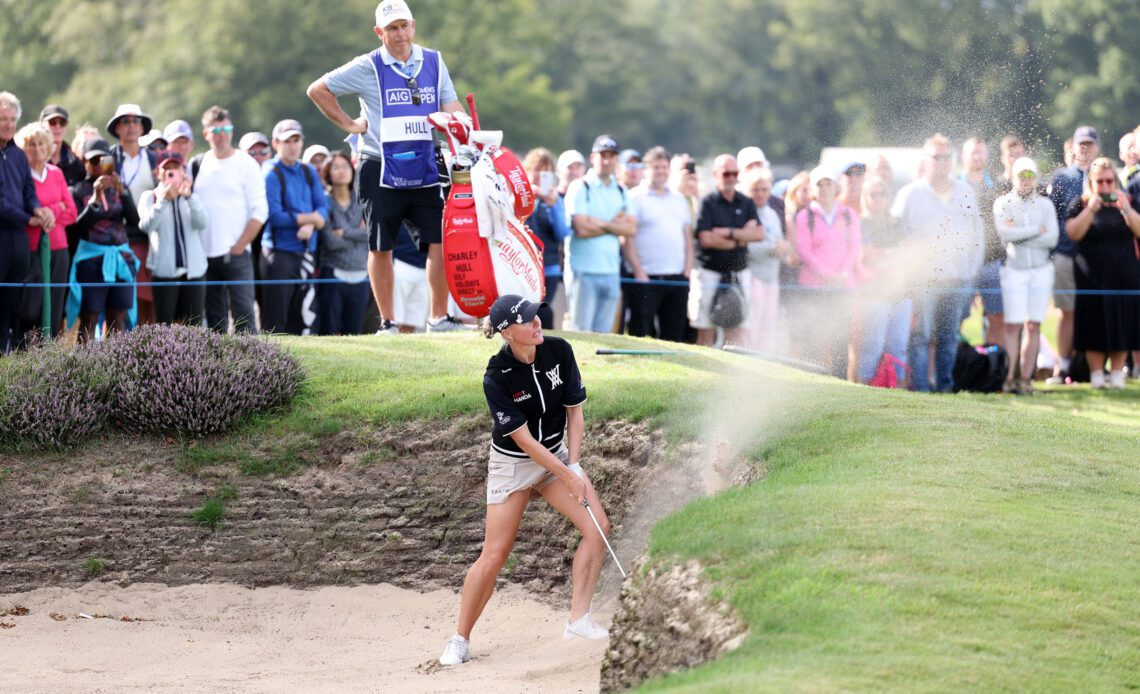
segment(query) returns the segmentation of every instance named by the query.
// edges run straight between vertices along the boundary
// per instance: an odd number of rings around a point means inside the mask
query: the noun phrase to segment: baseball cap
[[[611,136],[607,134],[602,134],[597,137],[594,142],[591,151],[592,153],[609,152],[617,153],[620,149],[615,139]]]
[[[140,146],[145,147],[149,147],[157,141],[161,141],[165,144],[169,144],[169,141],[163,136],[163,132],[153,128],[150,132],[140,138],[139,141]]]
[[[631,161],[635,160],[639,162],[642,161],[642,157],[641,153],[634,149],[630,148],[622,151],[619,155],[619,163],[624,166],[629,164]]]
[[[302,156],[302,161],[305,163],[310,163],[314,156],[321,155],[327,157],[331,154],[328,148],[319,144],[314,144],[305,149]]]
[[[768,163],[766,156],[762,149],[756,146],[746,146],[739,151],[736,158],[738,165],[741,169],[746,169],[754,165],[761,165],[766,167]]]
[[[1099,144],[1099,138],[1096,129],[1090,126],[1081,126],[1076,128],[1073,138],[1073,143],[1077,145],[1090,142],[1095,144]]]
[[[512,324],[523,324],[532,321],[542,307],[547,305],[543,302],[531,302],[518,295],[508,294],[498,297],[490,308],[489,317],[493,332],[500,332]]]
[[[117,107],[114,115],[108,122],[106,128],[107,132],[118,139],[117,128],[117,122],[122,118],[128,116],[136,116],[140,118],[142,122],[143,129],[146,133],[153,129],[153,120],[151,116],[143,112],[141,108],[138,104],[122,104]]]
[[[56,104],[51,104],[44,107],[40,114],[39,119],[41,121],[45,121],[55,117],[61,117],[70,123],[69,112],[61,106]]]
[[[1021,157],[1014,162],[1012,168],[1012,175],[1016,178],[1021,173],[1025,171],[1031,171],[1034,175],[1038,175],[1037,167],[1035,161],[1028,157]]]
[[[167,163],[174,162],[180,165],[183,165],[183,160],[181,154],[174,152],[165,152],[158,163],[157,168],[162,169]]]
[[[263,133],[256,131],[244,134],[239,141],[239,149],[245,151],[258,144],[267,145],[271,145],[269,137]]]
[[[193,130],[187,121],[181,120],[175,120],[166,125],[162,133],[163,137],[168,143],[172,143],[180,137],[185,137],[194,142],[194,137]]]
[[[809,181],[812,186],[823,180],[827,180],[836,181],[836,177],[830,168],[822,166],[817,166],[809,173]]]
[[[294,135],[299,135],[303,137],[303,129],[300,123],[293,119],[286,119],[277,123],[272,130],[273,139],[279,141],[286,141]]]
[[[413,16],[407,4],[404,0],[384,0],[377,5],[375,12],[376,22],[376,26],[382,28],[386,27],[393,22],[403,20],[414,21]]]
[[[568,150],[561,153],[558,158],[556,167],[558,171],[563,171],[568,170],[571,165],[576,164],[581,164],[584,166],[586,162],[583,154],[577,150]]]
[[[84,144],[83,151],[83,158],[87,161],[102,156],[110,156],[110,147],[106,141],[100,138],[94,138],[89,140]]]

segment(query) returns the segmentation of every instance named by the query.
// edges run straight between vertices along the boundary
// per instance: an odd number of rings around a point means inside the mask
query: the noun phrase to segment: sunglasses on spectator
[[[625,169],[633,171],[645,169],[645,165],[642,163],[629,163],[625,165]]]
[[[950,161],[952,157],[948,154],[940,154],[938,155],[931,155],[931,159],[935,161]]]
[[[49,126],[58,127],[65,127],[68,125],[68,121],[61,117],[53,117],[47,121]]]
[[[408,78],[407,82],[408,86],[412,91],[412,103],[417,106],[422,104],[422,98],[415,78]]]
[[[1117,181],[1113,178],[1099,178],[1094,181],[1098,184],[1105,185],[1112,185]]]
[[[257,157],[261,157],[268,156],[269,152],[268,148],[255,148],[249,150],[250,156]]]
[[[1034,172],[1026,170],[1027,171],[1021,171],[1018,175],[1019,178],[1026,179],[1033,178],[1037,176]]]
[[[208,130],[213,134],[232,133],[235,127],[231,124],[226,124],[228,125],[215,126]]]
[[[119,123],[124,124],[142,124],[142,119],[137,116],[124,116],[119,119]]]
[[[725,178],[733,178],[738,177],[740,171],[723,171],[719,174]]]

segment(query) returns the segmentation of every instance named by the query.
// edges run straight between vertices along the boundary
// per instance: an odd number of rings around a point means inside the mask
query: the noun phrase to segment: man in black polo
[[[717,288],[720,284],[735,281],[744,289],[744,322],[728,331],[724,342],[739,344],[743,338],[743,328],[747,327],[748,319],[747,297],[751,282],[747,268],[747,244],[765,238],[754,201],[736,190],[737,179],[740,173],[736,158],[729,154],[721,154],[714,160],[713,171],[716,189],[701,200],[696,228],[697,245],[696,264],[690,279],[689,316],[691,324],[698,332],[698,344],[712,346],[715,335],[715,327],[711,319],[711,311]]]

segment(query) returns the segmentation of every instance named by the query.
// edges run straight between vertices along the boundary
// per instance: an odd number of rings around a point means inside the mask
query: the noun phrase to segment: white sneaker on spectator
[[[457,665],[465,663],[470,660],[470,645],[468,640],[455,633],[447,643],[443,652],[439,658],[440,665]]]
[[[395,335],[399,334],[399,330],[397,324],[393,321],[385,319],[381,321],[380,328],[376,331],[375,335]]]
[[[1090,384],[1093,389],[1102,390],[1106,388],[1106,378],[1103,370],[1094,370],[1090,372]]]
[[[1135,380],[1140,380],[1140,363],[1133,365],[1130,377]]]
[[[1067,371],[1062,370],[1057,375],[1051,376],[1046,379],[1045,383],[1049,385],[1065,385],[1069,383]]]
[[[440,318],[433,320],[429,319],[426,328],[426,332],[447,332],[468,329],[468,326],[457,319],[448,314]]]
[[[567,623],[564,632],[564,639],[570,640],[577,638],[582,638],[594,640],[606,639],[609,635],[607,630],[596,623],[592,618],[591,614],[588,612],[573,623]]]
[[[1125,382],[1127,375],[1127,369],[1125,368],[1111,370],[1109,377],[1109,387],[1118,390],[1123,390],[1125,387]]]

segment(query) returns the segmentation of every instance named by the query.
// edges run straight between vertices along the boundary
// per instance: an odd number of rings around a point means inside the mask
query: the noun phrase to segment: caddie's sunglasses
[[[408,86],[412,91],[412,103],[417,106],[422,104],[422,98],[415,78],[408,78],[407,82]]]

